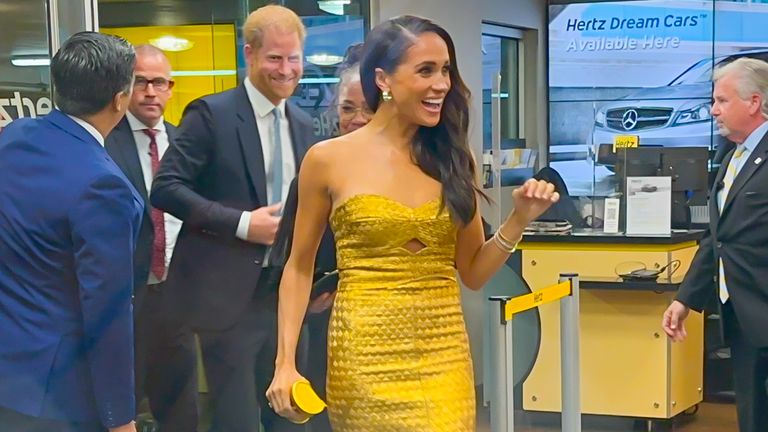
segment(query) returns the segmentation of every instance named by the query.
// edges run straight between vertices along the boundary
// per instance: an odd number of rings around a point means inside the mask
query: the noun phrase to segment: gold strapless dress
[[[340,279],[329,330],[327,394],[330,417],[334,432],[433,432],[475,431],[475,399],[472,366],[454,263],[457,230],[446,209],[439,214],[439,200],[433,200],[414,209],[380,195],[365,194],[354,196],[341,204],[331,215],[330,222],[335,235]],[[404,247],[414,238],[425,246],[415,253]]]

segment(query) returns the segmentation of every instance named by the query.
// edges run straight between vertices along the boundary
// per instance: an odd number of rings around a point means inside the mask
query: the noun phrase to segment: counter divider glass
[[[626,186],[628,177],[671,177],[671,228],[676,229],[692,229],[691,212],[691,206],[705,206],[707,202],[707,196],[711,186],[708,173],[709,157],[709,149],[702,147],[672,147],[642,146],[637,148],[618,148],[615,157],[615,167],[619,180],[617,185],[619,189],[618,194],[621,198],[621,215],[620,220],[623,227],[626,220]]]

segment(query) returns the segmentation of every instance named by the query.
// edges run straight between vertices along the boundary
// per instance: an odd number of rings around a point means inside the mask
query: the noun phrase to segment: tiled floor
[[[735,408],[734,404],[702,403],[696,413],[692,415],[682,415],[674,420],[673,432],[738,432]],[[582,432],[645,432],[649,431],[647,422],[635,421],[631,419],[584,416],[582,426]],[[518,412],[516,415],[515,432],[560,432],[559,416],[555,415]],[[477,414],[479,415],[477,432],[490,432],[489,417],[487,410],[483,409]],[[651,431],[669,431],[670,429],[659,429],[651,429]]]
[[[695,414],[678,416],[674,422],[673,432],[738,432],[735,407],[732,403],[702,403]],[[649,432],[648,423],[625,418],[618,418],[584,415],[582,423],[582,432]],[[515,432],[561,432],[559,420],[559,415],[523,412],[517,412],[515,418]],[[477,432],[491,432],[490,423],[490,414],[487,408],[480,407],[478,413]],[[202,414],[200,431],[206,431],[210,420],[208,411],[205,406],[205,395],[203,395]],[[150,426],[139,430],[146,432],[153,432],[157,430]],[[657,428],[649,431],[670,431],[670,429]]]

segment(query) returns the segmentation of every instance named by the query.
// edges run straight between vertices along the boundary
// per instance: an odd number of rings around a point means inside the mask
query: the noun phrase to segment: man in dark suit
[[[196,354],[192,331],[173,318],[169,311],[172,303],[176,301],[164,288],[168,265],[181,224],[180,220],[151,207],[148,201],[149,190],[161,160],[175,138],[176,128],[164,120],[163,115],[173,87],[170,62],[161,50],[150,45],[138,45],[136,49],[135,81],[130,105],[125,117],[106,139],[106,149],[144,200],[145,210],[134,258],[134,296],[136,383],[136,404],[140,405],[144,396],[148,398],[150,408],[162,431],[183,432],[196,432],[198,416],[197,409]]]
[[[689,270],[674,301],[664,314],[663,325],[665,332],[676,342],[687,337],[683,323],[690,310],[702,311],[716,293],[721,310],[724,335],[731,349],[739,427],[741,432],[768,432],[768,396],[765,391],[768,374],[768,241],[768,170],[765,166],[768,158],[768,107],[768,63],[756,59],[742,58],[716,70],[714,76],[715,84],[711,111],[717,122],[721,134],[736,144],[736,148],[725,157],[710,196],[710,227],[702,240]]]
[[[16,120],[0,134],[0,324],[0,429],[5,431],[48,432],[135,431],[133,336],[131,297],[133,289],[133,251],[143,211],[142,200],[103,148],[104,138],[123,116],[130,100],[135,56],[133,48],[121,38],[90,32],[77,33],[64,43],[50,63],[57,108],[44,118]]]
[[[277,416],[267,405],[265,393],[273,374],[276,348],[276,292],[266,283],[273,269],[269,262],[268,247],[273,242],[278,223],[281,203],[307,149],[314,141],[311,119],[296,105],[285,100],[294,92],[302,73],[302,52],[305,30],[298,16],[285,7],[271,5],[256,10],[248,18],[243,28],[248,76],[238,88],[194,100],[186,109],[175,144],[165,156],[151,192],[151,203],[184,221],[169,271],[166,288],[173,297],[177,315],[198,333],[213,407],[212,431],[255,431],[260,419],[268,431],[304,429]]]

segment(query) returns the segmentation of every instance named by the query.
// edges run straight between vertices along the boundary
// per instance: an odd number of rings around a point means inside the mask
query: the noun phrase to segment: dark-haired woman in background
[[[339,122],[339,135],[347,134],[367,124],[373,115],[364,98],[359,76],[359,63],[362,44],[356,44],[349,47],[343,63],[339,67],[337,92],[334,105]],[[318,394],[324,399],[326,395],[325,389],[327,365],[327,335],[331,308],[336,293],[327,291],[313,295],[308,308],[307,322],[309,329],[309,345],[306,366],[307,377]],[[290,254],[298,201],[297,182],[295,178],[290,187],[283,209],[283,213],[273,246],[272,253],[278,267],[284,264]],[[326,230],[318,249],[315,264],[314,280],[336,269],[335,245],[330,231]],[[310,424],[313,432],[331,432],[327,410],[312,419]],[[275,272],[276,279],[271,282],[279,285],[281,272]]]
[[[334,432],[374,431],[378,432],[473,431],[475,427],[475,400],[472,367],[456,272],[470,289],[480,289],[508,258],[526,225],[559,199],[550,183],[531,180],[513,193],[515,208],[490,241],[485,241],[477,202],[482,195],[476,184],[475,166],[468,145],[469,93],[458,72],[453,41],[443,28],[425,19],[406,15],[386,21],[370,31],[359,70],[366,102],[376,111],[370,123],[354,132],[313,146],[305,157],[299,179],[300,197],[293,246],[280,286],[278,349],[275,377],[266,395],[276,413],[291,418],[297,416],[290,403],[291,384],[302,378],[295,368],[296,345],[311,290],[314,256],[328,220],[335,234],[340,280],[332,314],[329,335],[328,405]]]

